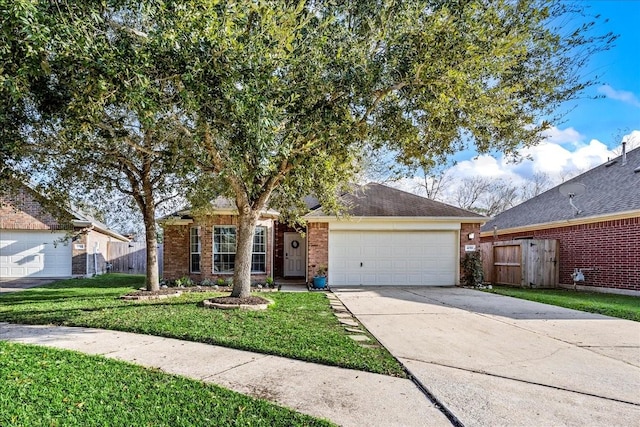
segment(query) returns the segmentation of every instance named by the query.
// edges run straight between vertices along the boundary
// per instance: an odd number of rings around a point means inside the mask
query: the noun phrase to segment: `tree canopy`
[[[363,159],[380,147],[395,153],[395,161],[409,167],[432,167],[452,153],[471,147],[481,154],[495,149],[510,154],[538,142],[562,103],[577,96],[594,81],[579,74],[592,53],[610,46],[612,35],[592,36],[593,22],[573,23],[570,18],[582,8],[559,0],[359,0],[297,1],[243,0],[171,1],[109,0],[71,7],[60,1],[65,11],[55,19],[70,19],[78,26],[70,34],[79,36],[72,47],[56,52],[58,67],[50,73],[49,85],[66,87],[60,94],[70,97],[65,114],[74,113],[65,130],[88,129],[102,139],[127,144],[117,126],[103,127],[106,110],[110,119],[137,125],[156,136],[157,125],[165,135],[180,135],[180,150],[163,150],[199,173],[198,185],[193,188],[205,200],[221,194],[233,199],[238,209],[238,224],[234,297],[249,293],[252,237],[260,211],[270,206],[294,214],[304,195],[318,195],[326,211],[338,211],[337,196],[349,185]]]

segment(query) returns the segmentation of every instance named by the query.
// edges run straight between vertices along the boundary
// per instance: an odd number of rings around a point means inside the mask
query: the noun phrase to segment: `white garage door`
[[[448,286],[456,284],[458,243],[456,231],[348,231],[337,230],[329,232],[329,285],[334,286],[374,285],[421,286]]]
[[[35,231],[14,231],[0,230],[0,277],[16,278],[21,277],[67,277],[71,276],[72,255],[70,242],[58,242],[65,237],[65,232]]]

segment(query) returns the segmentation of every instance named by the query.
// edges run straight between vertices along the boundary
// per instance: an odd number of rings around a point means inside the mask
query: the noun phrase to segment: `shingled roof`
[[[621,156],[616,158],[586,172],[523,203],[501,213],[482,227],[481,231],[501,230],[581,219],[586,220],[626,212],[636,211],[640,216],[640,147],[627,153],[626,165]],[[568,197],[561,194],[559,188],[568,183],[580,183],[586,187],[586,193],[574,196],[573,202],[580,211],[578,215],[575,209],[570,205]]]
[[[342,202],[347,206],[349,215],[357,217],[410,217],[477,218],[480,222],[487,219],[482,215],[406,192],[377,183],[370,183],[356,188],[353,192],[346,194],[341,197]],[[319,207],[306,216],[310,218],[328,216]]]

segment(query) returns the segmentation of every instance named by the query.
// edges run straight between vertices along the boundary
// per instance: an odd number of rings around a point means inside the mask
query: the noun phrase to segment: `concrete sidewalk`
[[[431,394],[465,426],[638,426],[640,422],[640,323],[461,288],[389,288],[356,288],[334,289],[334,293],[357,318],[423,385]]]
[[[0,323],[0,340],[49,346],[78,351],[130,362],[151,368],[157,368],[165,372],[216,384],[241,393],[264,399],[309,415],[327,419],[344,426],[451,426],[450,422],[425,396],[411,380],[315,364],[301,361],[203,344],[145,335],[95,329],[48,326],[31,326]]]

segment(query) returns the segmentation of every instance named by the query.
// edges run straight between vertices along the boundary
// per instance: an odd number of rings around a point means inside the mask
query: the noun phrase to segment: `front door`
[[[306,257],[306,242],[304,237],[295,232],[284,232],[284,277],[305,277]]]

